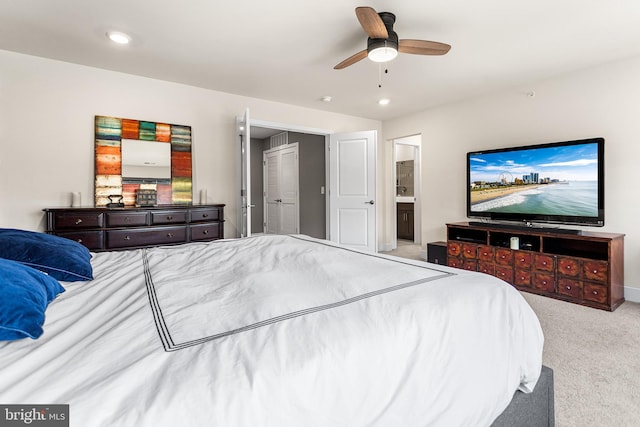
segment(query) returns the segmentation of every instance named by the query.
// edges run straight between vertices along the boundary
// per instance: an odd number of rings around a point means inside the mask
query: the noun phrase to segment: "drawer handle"
[[[167,237],[170,238],[174,237],[173,236],[173,234],[171,233],[167,233]]]
[[[525,259],[523,258],[520,259],[521,262],[525,262]]]
[[[570,264],[569,266],[568,264],[566,267],[567,270],[570,270],[571,268]]]
[[[545,261],[544,260],[542,264],[545,266],[547,265],[547,262]]]
[[[174,217],[170,215],[165,218],[168,220],[172,220],[173,218]]]
[[[202,214],[203,219],[204,218],[207,218],[209,215],[206,213]]]
[[[598,273],[598,270],[593,270],[593,273],[596,274]]]
[[[547,285],[547,281],[542,281],[543,286],[544,285]]]
[[[128,235],[127,234],[124,238],[124,240],[128,240],[126,241],[130,240],[130,236]]]
[[[77,220],[76,218],[75,224],[78,225],[82,223],[83,221],[82,219],[78,218]]]
[[[598,291],[594,291],[596,290],[592,291],[593,295],[598,295]]]
[[[83,240],[80,238],[78,239],[77,240],[78,243],[82,243]]]
[[[203,229],[203,234],[206,235],[209,233],[209,230],[205,229],[204,231]]]
[[[571,286],[567,285],[566,287],[567,288],[565,289],[570,291],[571,290]]]

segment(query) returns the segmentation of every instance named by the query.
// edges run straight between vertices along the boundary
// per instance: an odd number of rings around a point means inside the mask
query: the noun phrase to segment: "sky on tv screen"
[[[577,145],[531,149],[471,155],[470,160],[470,181],[501,182],[502,178],[511,181],[516,178],[521,178],[532,173],[538,173],[540,179],[546,178],[563,181],[596,181],[598,177],[598,147],[596,143]]]

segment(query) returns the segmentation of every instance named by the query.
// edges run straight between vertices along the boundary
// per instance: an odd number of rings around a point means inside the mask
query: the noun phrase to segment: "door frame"
[[[414,244],[422,245],[421,218],[422,207],[421,176],[421,162],[422,134],[417,134],[396,138],[391,139],[392,143],[392,154],[391,158],[392,166],[392,201],[393,235],[392,249],[397,248],[397,209],[396,184],[397,180],[396,165],[396,145],[408,145],[414,147],[414,240]]]
[[[322,136],[324,137],[325,165],[325,193],[327,196],[327,203],[325,203],[325,234],[328,238],[330,235],[330,205],[327,193],[327,189],[329,188],[329,173],[330,169],[329,146],[329,138],[331,134],[336,133],[332,130],[323,129],[269,121],[250,118],[248,128],[257,127],[308,134]],[[241,224],[239,224],[239,228],[241,228]]]

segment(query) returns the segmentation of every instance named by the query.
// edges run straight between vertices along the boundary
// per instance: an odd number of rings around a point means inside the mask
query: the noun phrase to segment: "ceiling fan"
[[[399,40],[397,33],[392,29],[396,18],[394,14],[389,12],[376,12],[372,7],[358,7],[354,10],[361,25],[368,36],[367,43],[367,49],[360,51],[336,65],[334,69],[343,69],[367,57],[375,62],[387,62],[395,58],[399,52],[404,53],[423,55],[444,55],[450,50],[451,46],[447,44],[433,41],[409,39],[403,39]]]

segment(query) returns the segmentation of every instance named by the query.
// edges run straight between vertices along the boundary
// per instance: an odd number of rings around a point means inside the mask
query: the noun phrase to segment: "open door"
[[[251,237],[251,209],[250,166],[250,122],[249,109],[247,108],[244,113],[243,117],[236,117],[236,124],[237,144],[239,149],[240,157],[240,192],[238,212],[238,227],[239,237]]]
[[[375,197],[376,193],[376,131],[364,131],[360,132],[335,134],[330,135],[330,195],[329,199],[330,229],[330,240],[342,245],[373,252],[377,252],[377,237]]]

